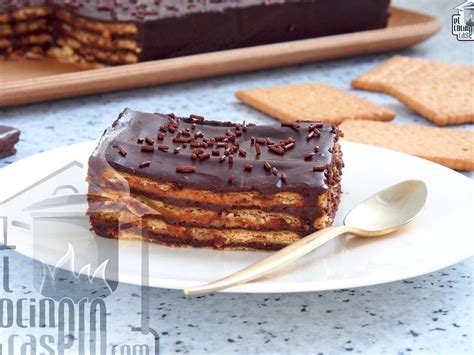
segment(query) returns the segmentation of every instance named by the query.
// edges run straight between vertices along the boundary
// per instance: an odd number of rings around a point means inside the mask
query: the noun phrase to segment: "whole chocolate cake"
[[[382,28],[386,26],[390,0],[361,0],[355,1],[337,0],[120,0],[0,0],[0,57],[20,57],[30,54],[43,55],[47,54],[63,61],[97,66],[133,63],[149,60],[166,58],[248,46]]]

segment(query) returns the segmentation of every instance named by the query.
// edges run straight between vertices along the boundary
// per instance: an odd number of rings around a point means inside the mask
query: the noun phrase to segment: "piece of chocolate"
[[[36,54],[41,52],[71,62],[113,65],[181,56],[207,52],[345,33],[377,29],[386,27],[390,0],[360,0],[356,1],[338,0],[229,0],[207,1],[185,0],[119,0],[22,0],[8,1],[0,1],[0,55],[13,56],[29,51]]]
[[[16,154],[15,144],[19,141],[20,133],[18,129],[12,127],[0,125],[0,159]]]
[[[229,122],[199,121],[189,118],[180,118],[180,130],[192,129],[201,132],[185,149],[175,138],[177,132],[165,136],[162,142],[171,151],[179,150],[179,154],[166,154],[158,149],[152,152],[142,150],[151,146],[137,144],[137,137],[149,136],[168,119],[166,115],[135,112],[127,108],[104,134],[89,161],[89,214],[93,230],[100,236],[119,238],[118,231],[110,230],[110,221],[104,215],[105,211],[118,210],[124,219],[141,218],[141,227],[126,237],[141,238],[171,245],[209,246],[217,248],[246,249],[278,249],[314,231],[331,225],[339,203],[342,155],[338,141],[340,131],[327,124],[319,128],[320,134],[308,141],[306,137],[310,123],[302,122],[296,125],[247,126],[246,130],[240,130],[239,147],[229,145],[222,154],[212,154],[216,148],[211,144],[205,147],[202,142],[223,141],[220,137],[234,133],[238,126]],[[255,141],[263,137],[271,145],[260,145],[260,155],[254,154]],[[150,162],[144,170],[135,168],[143,161]],[[116,149],[117,145],[127,151],[125,156]],[[294,145],[287,151],[283,147],[289,142]],[[314,152],[315,143],[321,148],[321,152]],[[302,159],[309,152],[311,160]]]

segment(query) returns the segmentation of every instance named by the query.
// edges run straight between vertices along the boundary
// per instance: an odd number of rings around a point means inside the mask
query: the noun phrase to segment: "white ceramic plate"
[[[417,276],[449,266],[472,255],[474,235],[473,182],[460,174],[434,163],[392,151],[359,144],[343,142],[345,165],[343,180],[344,191],[336,223],[340,223],[346,213],[359,202],[381,189],[406,179],[421,179],[427,183],[429,195],[426,207],[414,222],[393,235],[373,240],[351,238],[335,240],[289,266],[260,281],[230,289],[229,292],[297,292],[347,288],[378,284]],[[17,162],[0,170],[0,202],[0,215],[6,220],[9,246],[13,244],[20,253],[52,265],[82,273],[88,272],[87,264],[91,264],[90,269],[95,271],[103,261],[108,260],[106,275],[107,279],[134,284],[148,284],[155,287],[180,289],[216,279],[238,270],[269,254],[262,252],[170,248],[154,244],[135,241],[115,241],[97,237],[89,231],[83,203],[63,205],[48,208],[34,203],[54,196],[82,194],[86,191],[85,175],[88,157],[96,142],[87,142],[45,152]],[[149,261],[149,277],[142,273],[142,267]]]

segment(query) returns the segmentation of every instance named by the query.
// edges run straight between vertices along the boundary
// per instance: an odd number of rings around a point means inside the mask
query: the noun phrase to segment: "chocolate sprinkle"
[[[269,146],[269,149],[273,152],[280,155],[283,155],[285,151],[282,147],[274,145],[270,145],[272,146]]]
[[[208,153],[204,154],[200,154],[199,156],[200,160],[205,160],[210,158],[210,154]]]
[[[317,128],[322,128],[324,126],[322,122],[316,122],[314,123],[309,125],[308,130],[309,131],[311,131]]]
[[[173,137],[173,142],[178,143],[189,143],[191,142],[191,138],[175,137],[174,139]]]
[[[269,162],[265,161],[264,164],[264,168],[269,171],[272,168]]]
[[[119,145],[118,148],[120,154],[124,157],[126,157],[128,153],[127,151],[123,146]]]
[[[244,166],[244,170],[247,171],[251,171],[253,167],[252,164],[245,164]]]
[[[181,173],[194,173],[196,171],[196,167],[194,166],[176,166],[176,172]]]
[[[261,155],[261,150],[260,145],[261,144],[257,143],[255,145],[256,154],[257,156]]]
[[[142,152],[146,152],[150,153],[155,151],[155,148],[152,146],[142,146],[141,149]]]
[[[272,174],[276,176],[278,173],[278,169],[275,167],[273,167],[271,171],[272,171]]]
[[[169,146],[164,144],[162,144],[158,146],[158,148],[160,151],[167,152],[169,148]]]
[[[321,172],[325,170],[325,166],[313,166],[313,171],[317,172]]]
[[[145,139],[146,143],[150,145],[154,145],[154,140],[150,137],[149,136],[145,137]]]
[[[151,163],[151,161],[143,161],[145,162],[141,162],[139,165],[139,168],[142,168],[149,167]]]
[[[178,154],[182,148],[183,147],[178,147],[174,148],[174,154]]]

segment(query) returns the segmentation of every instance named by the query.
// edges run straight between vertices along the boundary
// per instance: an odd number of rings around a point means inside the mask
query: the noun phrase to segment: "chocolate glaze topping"
[[[168,115],[137,112],[126,108],[111,127],[105,131],[91,161],[98,159],[109,165],[114,169],[142,176],[154,180],[170,182],[180,187],[187,187],[217,191],[247,191],[254,190],[264,193],[275,193],[281,191],[296,191],[305,195],[323,191],[327,188],[323,172],[315,172],[312,167],[316,165],[323,167],[331,163],[333,155],[330,151],[338,137],[340,131],[329,125],[324,125],[319,129],[320,135],[310,140],[306,139],[310,123],[301,122],[299,128],[278,125],[264,126],[246,126],[244,131],[240,125],[228,122],[205,121],[201,122],[190,118],[172,118]],[[175,126],[175,132],[171,133],[168,128],[162,141],[154,144],[154,152],[148,149],[153,147],[146,143],[137,143],[137,138],[154,136],[160,131],[160,126]],[[189,145],[184,149],[181,140],[175,137],[181,132],[191,128],[196,124],[196,131],[202,132],[201,136],[190,138]],[[260,145],[260,154],[256,154],[251,137],[264,137],[274,145]],[[193,166],[196,170],[186,174],[177,174],[178,169]],[[144,161],[151,161],[150,166],[145,169],[138,169],[139,164]],[[291,140],[295,140],[293,147],[287,150],[281,147]],[[219,161],[223,155],[228,161],[232,156],[232,164],[224,164]],[[308,151],[312,153],[312,158],[309,162],[303,157]],[[233,184],[229,186],[228,179],[233,176]],[[317,153],[313,152],[316,145],[320,148]],[[214,150],[218,150],[220,155],[212,154]],[[280,178],[281,174],[285,174],[284,182]],[[240,132],[239,136],[234,135],[236,131]],[[177,148],[179,154],[174,154]]]

